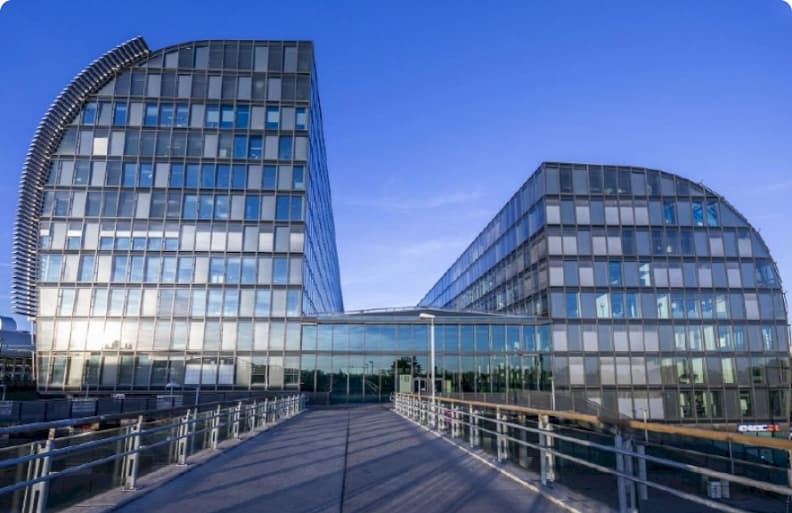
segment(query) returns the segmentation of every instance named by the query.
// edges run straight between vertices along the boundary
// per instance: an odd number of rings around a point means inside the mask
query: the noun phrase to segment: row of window
[[[706,357],[675,357],[671,358],[604,356],[574,356],[566,357],[560,356],[553,359],[553,374],[557,386],[584,385],[588,386],[613,385],[625,386],[640,385],[706,385],[712,387],[719,387],[723,385],[767,385],[774,386],[783,385],[788,382],[789,366],[787,360],[776,358],[754,357]]]
[[[302,225],[276,226],[257,222],[246,227],[239,224],[217,223],[181,224],[143,221],[65,222],[42,223],[39,242],[41,250],[86,250],[157,251],[166,250],[229,252],[303,252],[305,239]],[[65,255],[66,262],[77,255]]]
[[[80,122],[84,126],[122,126],[214,128],[226,128],[262,130],[306,130],[308,122],[307,107],[282,107],[278,105],[259,106],[241,105],[210,105],[181,103],[103,102],[87,102],[83,108]]]
[[[757,240],[744,230],[703,231],[668,227],[664,229],[596,229],[588,230],[566,229],[562,231],[557,229],[548,229],[548,254],[553,255],[564,255],[663,256],[737,257],[769,257],[766,247]]]
[[[299,325],[292,322],[273,321],[269,322],[242,320],[232,322],[214,321],[127,320],[123,322],[119,320],[109,319],[105,321],[75,320],[71,322],[43,321],[41,338],[44,345],[42,351],[57,350],[88,351],[126,351],[135,349],[153,351],[187,350],[192,351],[264,351],[299,350]]]
[[[592,286],[661,287],[712,288],[734,288],[775,287],[780,285],[774,266],[770,260],[764,260],[733,262],[705,262],[625,261],[551,261],[549,267],[549,286],[587,287]]]
[[[228,189],[305,190],[305,166],[276,165],[236,165],[205,163],[186,163],[150,162],[94,161],[83,159],[73,160],[57,160],[53,163],[48,179],[48,185],[72,186],[71,185],[100,187],[109,186],[130,187]]]
[[[160,192],[142,193],[127,191],[107,190],[103,192],[97,191],[80,192],[60,191],[49,191],[45,193],[41,217],[82,217],[169,219],[202,220],[303,221],[304,211],[303,195],[272,194],[252,195],[183,194],[179,192]]]
[[[710,324],[663,324],[613,325],[601,323],[599,324],[580,324],[554,325],[552,329],[552,345],[554,353],[565,352],[630,352],[636,354],[647,352],[733,352],[746,352],[763,353],[767,352],[788,353],[788,334],[785,324],[768,325],[731,323],[718,325]]]
[[[43,317],[59,316],[64,317],[81,316],[102,317],[106,316],[132,318],[140,316],[157,316],[167,318],[172,316],[197,318],[206,317],[296,317],[301,315],[301,290],[297,288],[254,289],[220,288],[198,289],[120,289],[75,289],[69,288],[57,289],[41,288],[40,295],[39,315]]]
[[[737,217],[729,206],[722,209],[718,199],[709,199],[646,201],[628,199],[600,201],[602,200],[574,200],[558,201],[546,200],[546,218],[548,224],[581,225],[614,225],[621,226],[640,225],[701,226],[716,227],[721,225],[728,226],[745,226],[744,222]]]
[[[39,268],[39,282],[62,282],[135,283],[256,284],[302,284],[303,258],[298,256],[289,257],[281,256],[238,257],[146,256],[47,255],[40,255]]]
[[[64,136],[57,151],[58,155],[137,157],[149,158],[153,157],[192,158],[201,157],[211,159],[219,158],[223,159],[276,160],[286,161],[291,160],[305,161],[308,157],[308,138],[304,136],[278,135],[249,135],[225,133],[211,133],[179,131],[145,131],[130,130],[126,131],[90,130],[77,131],[70,128],[65,131]]]
[[[540,183],[544,181],[546,194],[579,194],[584,195],[613,194],[641,196],[645,195],[678,196],[700,196],[711,195],[700,186],[682,178],[646,169],[591,165],[577,165],[573,166],[546,166],[541,170],[538,178]]]
[[[666,293],[596,291],[598,292],[552,292],[550,313],[554,318],[615,319],[747,319],[785,319],[786,315],[782,294],[743,292],[745,293],[717,294],[693,291]]]
[[[782,325],[746,325],[729,323],[725,325],[668,325],[644,324],[636,325],[582,324],[556,325],[551,327],[544,325],[518,327],[457,325],[438,325],[435,329],[435,344],[438,352],[548,352],[552,346],[554,353],[569,351],[602,352],[629,352],[719,351],[786,352],[788,347],[786,326]],[[428,351],[428,331],[420,325],[322,325],[318,327],[307,325],[303,327],[303,349],[326,351],[385,350],[392,348],[401,350]]]
[[[548,274],[544,263],[550,243],[546,247],[542,239],[538,239],[502,259],[468,287],[465,278],[488,266],[499,255],[490,250],[436,299],[450,298],[448,305],[460,309],[469,307],[500,310],[542,290],[548,286]],[[750,262],[709,262],[699,258],[697,262],[670,261],[663,258],[650,261],[623,262],[623,281],[627,286],[686,287],[732,287],[738,284],[743,287],[776,287],[780,284],[774,267],[769,259],[757,264],[755,276],[748,265],[743,271],[742,264]],[[564,249],[581,255],[581,250],[590,254],[596,241],[597,255],[622,256],[623,242],[633,240],[635,234],[626,232],[623,240],[618,230],[594,230],[594,242],[590,230],[561,231],[550,228],[548,238],[552,240],[553,251],[557,251],[560,243]],[[767,257],[766,248],[746,230],[725,231],[719,236],[695,232],[696,249],[705,248],[699,256],[737,258]],[[573,283],[585,286],[607,286],[613,270],[606,268],[604,262],[582,261],[578,258],[571,263],[551,262],[551,277],[553,285]],[[682,240],[687,245],[691,240],[690,234],[682,232],[668,235],[669,240]],[[648,232],[638,233],[638,245],[643,249]],[[713,249],[716,254],[710,255],[708,249]],[[513,313],[523,313],[516,310],[508,310]]]
[[[309,76],[305,74],[298,75],[269,73],[257,73],[236,75],[229,73],[218,75],[211,73],[177,73],[173,72],[157,73],[147,73],[142,70],[135,70],[120,75],[99,90],[97,96],[101,98],[110,96],[162,98],[178,98],[204,100],[281,101],[311,101],[311,81]]]
[[[192,358],[187,361],[183,358],[152,357],[148,355],[122,355],[92,355],[88,358],[57,355],[40,357],[38,385],[49,387],[80,387],[83,381],[92,387],[150,387],[161,388],[170,383],[197,385],[204,387],[236,385],[246,388],[251,386],[275,388],[292,387],[297,388],[300,382],[299,357],[268,356],[253,356],[248,359],[235,361],[232,357],[210,358]]]
[[[162,68],[169,69],[182,68],[240,70],[303,72],[311,72],[312,48],[310,42],[284,42],[270,41],[264,42],[242,41],[227,41],[217,40],[195,45],[186,45],[178,48],[155,53],[143,66],[149,68]]]

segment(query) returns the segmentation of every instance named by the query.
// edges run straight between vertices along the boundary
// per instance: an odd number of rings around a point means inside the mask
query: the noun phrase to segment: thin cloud
[[[792,180],[786,180],[777,182],[759,185],[748,188],[748,192],[753,193],[762,193],[779,192],[787,190],[792,189]]]
[[[375,208],[393,211],[424,210],[428,210],[444,208],[450,206],[468,204],[476,201],[482,197],[481,191],[477,190],[471,191],[461,191],[449,193],[439,193],[431,196],[418,198],[413,197],[407,198],[395,196],[365,197],[361,198],[349,197],[343,197],[338,201],[342,204],[349,206]]]
[[[433,239],[423,240],[419,242],[404,246],[399,247],[398,251],[402,256],[412,258],[420,258],[442,254],[446,254],[454,251],[461,252],[461,248],[468,242],[460,238],[444,239],[440,238]]]

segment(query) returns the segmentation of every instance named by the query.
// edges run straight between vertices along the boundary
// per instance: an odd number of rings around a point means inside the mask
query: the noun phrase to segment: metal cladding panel
[[[92,94],[112,78],[117,71],[133,64],[150,54],[150,50],[142,37],[136,37],[114,48],[93,62],[74,78],[53,102],[37,128],[23,167],[20,182],[20,194],[14,231],[13,250],[13,268],[12,303],[15,313],[33,318],[36,310],[36,291],[37,263],[36,254],[38,235],[38,215],[41,210],[43,198],[42,191],[49,169],[50,157],[60,144],[66,125],[79,111],[88,95]]]

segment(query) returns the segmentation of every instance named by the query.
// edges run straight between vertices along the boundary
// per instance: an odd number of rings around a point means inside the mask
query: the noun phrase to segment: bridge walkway
[[[442,512],[507,512],[554,513],[563,509],[447,443],[380,406],[310,410],[273,430],[243,443],[116,510],[122,513],[165,511],[184,513],[298,512],[302,513],[403,512],[437,513]]]

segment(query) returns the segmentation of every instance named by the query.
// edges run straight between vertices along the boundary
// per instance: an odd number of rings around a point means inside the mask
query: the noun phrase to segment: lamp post
[[[431,409],[432,415],[431,420],[433,428],[436,428],[436,403],[435,380],[435,334],[434,325],[435,315],[425,312],[421,312],[418,318],[430,320],[430,372],[431,394]]]

